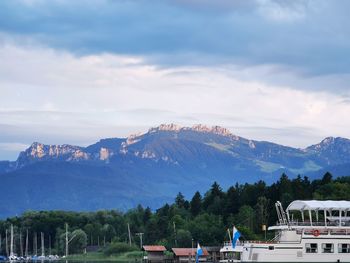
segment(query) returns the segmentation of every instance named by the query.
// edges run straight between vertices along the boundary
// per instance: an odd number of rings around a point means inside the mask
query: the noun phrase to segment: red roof
[[[156,252],[162,252],[166,251],[166,248],[164,246],[158,245],[147,245],[143,246],[143,248],[145,251]]]
[[[197,249],[195,248],[172,248],[173,252],[174,252],[175,256],[188,256],[190,255],[195,256],[196,254]],[[207,256],[209,255],[207,250],[204,248],[202,248],[203,252],[203,255],[201,256]]]

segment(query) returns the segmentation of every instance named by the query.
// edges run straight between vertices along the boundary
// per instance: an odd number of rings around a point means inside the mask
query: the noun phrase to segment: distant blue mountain
[[[140,204],[154,208],[173,200],[174,196],[180,191],[189,197],[197,190],[205,191],[214,181],[219,182],[224,188],[234,184],[262,180],[273,182],[284,172],[293,177],[298,174],[310,176],[314,178],[322,176],[328,170],[336,175],[350,175],[350,140],[330,137],[315,145],[302,149],[298,149],[267,142],[249,140],[232,134],[225,128],[199,125],[191,127],[181,127],[171,124],[152,128],[147,133],[121,138],[103,139],[96,143],[87,147],[67,145],[46,145],[36,142],[20,154],[15,162],[4,161],[0,162],[1,197],[0,202],[0,217],[15,215],[29,209],[34,210],[61,209],[70,210],[127,209]]]

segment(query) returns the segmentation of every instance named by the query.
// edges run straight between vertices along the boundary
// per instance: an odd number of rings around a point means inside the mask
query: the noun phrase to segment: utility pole
[[[140,237],[140,247],[142,250],[143,242],[143,237],[144,233],[143,233],[139,232],[141,233],[136,233],[136,235]]]
[[[192,237],[191,242],[192,240],[191,245],[191,261],[192,263],[194,253],[193,248],[194,250],[193,246],[194,248],[194,240]]]
[[[131,246],[131,237],[130,226],[128,222],[127,227],[128,225],[128,230],[129,242],[129,246]]]
[[[175,222],[173,222],[174,234],[175,243],[175,247],[177,247],[177,239],[176,230],[176,226]]]

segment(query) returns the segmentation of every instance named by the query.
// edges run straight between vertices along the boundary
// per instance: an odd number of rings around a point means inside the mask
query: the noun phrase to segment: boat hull
[[[298,262],[350,262],[350,253],[340,253],[338,249],[339,244],[348,243],[349,241],[348,237],[342,240],[338,238],[339,239],[302,239],[300,243],[289,243],[267,244],[246,244],[241,255],[241,262],[289,262],[287,263]],[[309,244],[314,244],[316,250],[313,252],[308,251]],[[325,244],[331,244],[331,252],[325,252]]]

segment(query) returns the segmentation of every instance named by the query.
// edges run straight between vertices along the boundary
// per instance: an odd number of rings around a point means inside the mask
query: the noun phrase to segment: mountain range
[[[20,153],[16,161],[0,161],[0,180],[1,184],[0,217],[12,216],[27,210],[40,210],[57,209],[87,211],[102,209],[119,209],[124,210],[140,204],[156,208],[165,203],[173,201],[175,195],[180,191],[189,198],[196,190],[205,191],[215,180],[224,188],[237,183],[252,182],[263,180],[269,183],[277,180],[282,173],[287,173],[291,178],[299,174],[314,178],[322,176],[327,170],[338,176],[350,174],[350,139],[327,137],[318,144],[302,149],[298,149],[264,141],[251,140],[234,135],[227,129],[217,126],[211,127],[200,125],[189,127],[182,127],[172,124],[164,124],[140,134],[132,135],[126,138],[108,138],[86,147],[67,145],[47,145],[35,142],[27,149]]]

